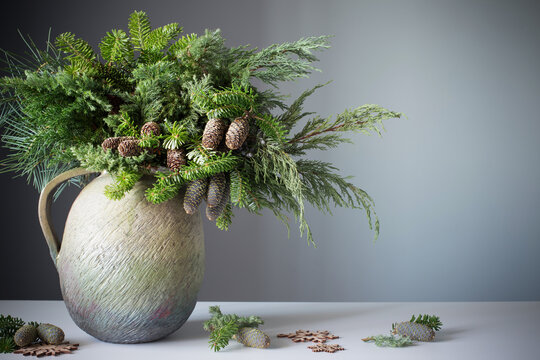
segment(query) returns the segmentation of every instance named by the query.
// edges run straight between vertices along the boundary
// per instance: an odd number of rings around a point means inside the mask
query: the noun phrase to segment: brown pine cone
[[[224,120],[220,119],[210,119],[206,124],[205,128],[203,133],[202,142],[203,147],[208,148],[206,149],[216,150],[223,138],[224,134],[226,130],[226,124]]]
[[[192,214],[196,212],[199,206],[206,194],[208,187],[208,178],[198,179],[190,182],[187,186],[184,198],[184,208],[187,214]]]
[[[249,123],[247,119],[239,117],[234,120],[230,125],[226,134],[226,145],[229,149],[234,150],[239,149],[242,145],[246,139],[249,133]]]
[[[179,170],[181,166],[185,165],[187,162],[187,158],[186,153],[184,149],[180,148],[181,149],[171,149],[167,150],[167,167],[172,171],[177,171]]]
[[[227,183],[227,177],[225,173],[218,173],[210,178],[207,197],[207,205],[210,207],[217,207],[221,202],[225,192]]]
[[[134,140],[137,138],[133,137],[129,137],[126,136],[122,137],[111,137],[104,140],[101,145],[104,151],[109,149],[116,150],[121,142],[125,140]]]
[[[141,135],[142,137],[147,136],[157,136],[161,134],[161,130],[159,125],[155,122],[151,121],[152,122],[147,122],[142,126],[141,131]]]
[[[126,157],[138,156],[142,153],[142,149],[141,148],[138,144],[139,144],[139,140],[124,140],[122,141],[121,141],[118,147],[118,151],[121,156]]]
[[[217,206],[212,207],[207,203],[206,211],[206,215],[207,219],[211,221],[215,221],[221,214],[225,208],[225,207],[229,201],[230,195],[230,185],[229,181],[226,180],[223,194],[219,203]]]

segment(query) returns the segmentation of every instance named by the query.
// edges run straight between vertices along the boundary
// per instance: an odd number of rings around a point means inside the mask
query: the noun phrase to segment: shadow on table
[[[435,339],[435,342],[442,342],[454,340],[462,336],[462,334],[467,332],[471,329],[459,328],[454,328],[444,329],[444,328],[437,332]]]

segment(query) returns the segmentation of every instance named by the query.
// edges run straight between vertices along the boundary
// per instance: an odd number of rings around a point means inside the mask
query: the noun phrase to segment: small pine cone
[[[208,178],[198,179],[190,182],[187,186],[184,198],[184,208],[187,214],[192,214],[196,212],[199,206],[206,194],[208,187]]]
[[[213,221],[217,219],[221,214],[225,208],[225,207],[229,201],[230,195],[230,183],[226,179],[222,196],[220,201],[217,206],[210,206],[208,201],[207,203],[206,212],[206,216],[208,220]],[[210,194],[210,187],[209,185],[208,194]],[[210,185],[212,184],[212,180],[211,178]]]
[[[141,135],[142,137],[147,136],[157,136],[161,134],[161,130],[159,125],[155,122],[150,121],[152,122],[147,122],[142,126],[141,131]]]
[[[124,140],[119,144],[118,149],[118,151],[121,156],[126,157],[138,156],[142,153],[142,149],[141,148],[138,144],[139,144],[139,140]]]
[[[394,334],[398,334],[402,336],[407,336],[409,339],[419,341],[433,341],[435,334],[433,329],[423,324],[411,322],[400,322],[402,323],[395,324],[393,332]]]
[[[105,151],[109,149],[116,150],[121,142],[125,140],[134,140],[137,138],[133,137],[129,137],[126,136],[122,137],[112,137],[105,139],[102,143],[102,147]]]
[[[215,150],[217,149],[222,140],[226,130],[226,124],[224,120],[220,119],[210,119],[206,124],[203,134],[202,140],[202,144],[204,148]]]
[[[264,333],[264,332],[257,328],[249,327],[241,328],[235,336],[236,340],[244,345],[249,347],[260,348],[268,348],[270,345],[270,340],[269,336]]]
[[[249,133],[249,123],[247,119],[239,117],[234,120],[230,125],[226,134],[226,145],[229,149],[234,150],[239,149],[242,145],[246,139]]]
[[[181,149],[171,149],[167,150],[167,167],[172,171],[177,171],[179,170],[181,166],[186,165],[187,161],[186,153],[184,149],[180,148]]]

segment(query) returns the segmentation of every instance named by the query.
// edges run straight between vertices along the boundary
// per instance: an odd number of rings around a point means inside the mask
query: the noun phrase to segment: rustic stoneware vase
[[[137,343],[157,340],[170,334],[182,326],[193,310],[204,273],[204,244],[201,214],[187,215],[183,209],[181,193],[175,198],[157,205],[149,203],[144,196],[144,191],[151,185],[152,177],[144,178],[121,200],[108,200],[104,194],[105,186],[112,183],[111,175],[104,173],[89,183],[74,201],[67,219],[61,246],[51,226],[50,215],[51,199],[56,188],[62,183],[73,177],[90,173],[83,169],[73,169],[62,174],[51,181],[42,192],[39,203],[39,219],[54,262],[57,268],[64,302],[74,322],[87,333],[103,341],[117,343]]]

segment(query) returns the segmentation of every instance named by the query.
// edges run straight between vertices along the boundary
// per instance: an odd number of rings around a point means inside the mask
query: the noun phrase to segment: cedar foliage
[[[309,37],[260,49],[243,46],[229,49],[219,30],[207,30],[202,34],[181,34],[183,28],[176,23],[153,28],[144,11],[135,11],[129,18],[126,30],[114,29],[106,33],[95,51],[87,42],[68,31],[47,42],[43,51],[29,39],[24,39],[29,47],[29,57],[3,52],[9,75],[0,79],[0,124],[3,128],[2,142],[11,152],[0,164],[0,172],[13,172],[26,177],[40,191],[54,176],[78,165],[94,171],[109,171],[116,181],[106,189],[106,195],[112,199],[121,199],[144,174],[152,174],[157,180],[145,193],[149,202],[158,203],[172,199],[187,182],[226,172],[230,183],[230,198],[216,224],[221,229],[228,229],[233,217],[233,207],[244,208],[256,214],[266,207],[289,227],[288,215],[292,214],[298,223],[302,234],[312,243],[313,237],[305,216],[305,202],[329,214],[334,206],[363,209],[377,238],[379,225],[372,200],[367,193],[354,185],[329,163],[303,158],[311,150],[330,150],[349,140],[345,132],[382,133],[384,121],[402,115],[375,105],[364,105],[327,118],[302,110],[305,99],[324,84],[306,91],[288,106],[277,89],[279,83],[307,77],[315,68],[315,52],[329,47],[329,36]],[[238,116],[249,122],[248,137],[239,149],[208,151],[201,146],[202,133],[208,119],[221,118],[229,125]],[[103,140],[115,136],[135,136],[144,152],[137,156],[122,158],[115,149],[103,151],[100,146]],[[188,163],[175,171],[167,170],[163,154],[181,146],[188,151]],[[161,127],[161,133],[141,136],[140,128],[151,120]],[[252,86],[252,79],[271,86],[262,91]]]

